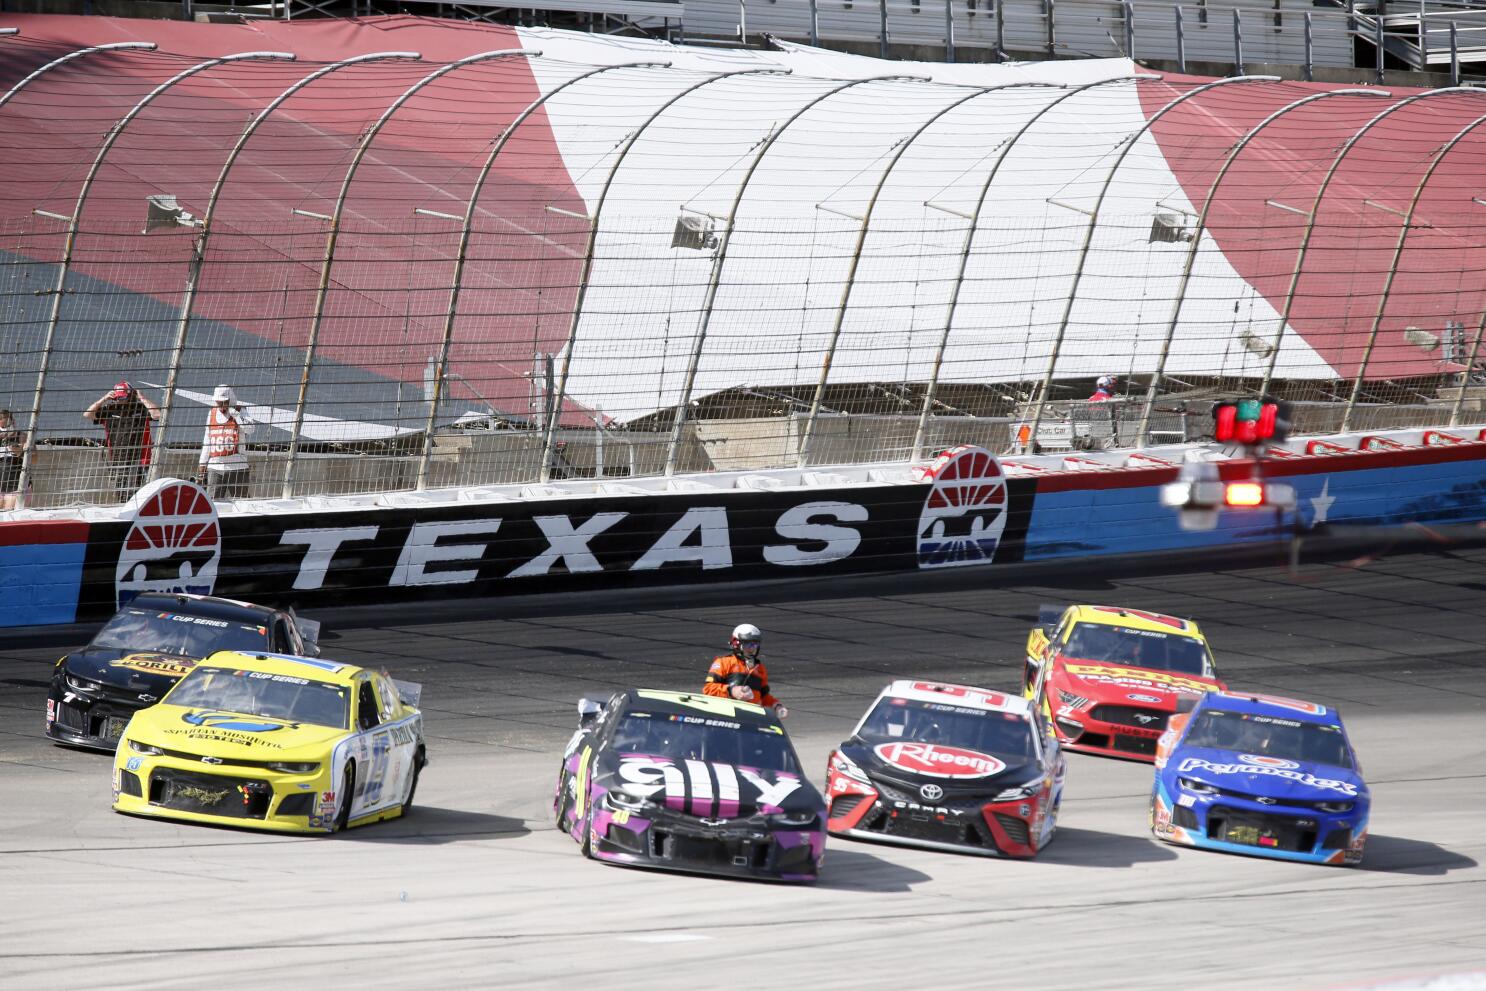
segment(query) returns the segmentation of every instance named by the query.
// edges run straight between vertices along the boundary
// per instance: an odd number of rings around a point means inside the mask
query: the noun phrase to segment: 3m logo
[[[920,515],[917,540],[918,566],[922,569],[954,567],[989,563],[993,558],[1005,528],[1008,493],[1005,477],[995,457],[982,447],[964,445],[945,452],[921,473],[922,479],[934,481]]]
[[[120,608],[142,592],[153,591],[212,594],[221,555],[220,527],[215,509],[205,490],[191,482],[163,478],[143,488],[136,497],[139,508],[121,547],[116,572],[116,602]]]

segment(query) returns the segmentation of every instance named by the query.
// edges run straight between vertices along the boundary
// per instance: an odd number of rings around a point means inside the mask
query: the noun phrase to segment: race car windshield
[[[1202,640],[1187,636],[1159,631],[1139,630],[1105,624],[1079,623],[1072,630],[1061,652],[1064,656],[1084,660],[1120,664],[1181,674],[1212,677],[1211,661]]]
[[[916,700],[885,698],[880,700],[863,724],[858,734],[868,745],[896,741],[921,742],[960,747],[984,753],[1019,759],[1036,757],[1031,722],[1017,714],[982,710]]]
[[[1199,714],[1183,741],[1184,746],[1212,748],[1352,769],[1354,765],[1345,738],[1338,726],[1207,708]]]
[[[88,649],[117,649],[201,658],[218,650],[261,651],[270,646],[267,627],[185,614],[125,608],[106,624],[88,645]]]
[[[633,712],[626,714],[617,726],[611,741],[612,749],[620,753],[632,753],[707,761],[766,770],[801,774],[798,762],[788,739],[777,726],[748,724],[721,718],[660,713]]]
[[[350,691],[347,687],[293,676],[198,665],[165,697],[164,702],[181,707],[220,710],[241,714],[267,717],[291,723],[311,724],[339,729],[348,728]]]

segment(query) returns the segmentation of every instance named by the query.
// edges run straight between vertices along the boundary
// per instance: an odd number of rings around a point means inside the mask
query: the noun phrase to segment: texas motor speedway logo
[[[130,527],[120,547],[115,573],[116,606],[122,607],[140,593],[149,591],[212,594],[222,553],[220,529],[217,513],[206,491],[194,483],[176,479],[161,479],[142,488],[130,503],[137,506]]]

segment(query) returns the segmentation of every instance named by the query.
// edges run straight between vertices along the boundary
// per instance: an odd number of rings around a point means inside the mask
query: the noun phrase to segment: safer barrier
[[[1324,524],[1388,525],[1409,522],[1458,522],[1486,520],[1486,442],[1469,441],[1290,457],[1268,462],[1267,472],[1296,488],[1297,509],[1287,514],[1225,513],[1212,532],[1183,532],[1174,512],[1159,505],[1159,486],[1175,478],[1176,468],[1152,457],[1148,467],[1034,471],[1032,464],[1003,465],[982,447],[957,447],[926,469],[897,465],[819,472],[718,475],[655,482],[655,486],[573,483],[486,493],[479,501],[356,506],[354,500],[271,514],[219,516],[204,491],[191,482],[165,479],[145,487],[118,518],[92,521],[52,520],[0,524],[0,626],[98,620],[141,591],[175,589],[313,607],[347,604],[608,588],[992,565],[1148,551],[1169,551],[1264,542]],[[1223,478],[1247,477],[1250,463],[1234,459],[1218,464]]]

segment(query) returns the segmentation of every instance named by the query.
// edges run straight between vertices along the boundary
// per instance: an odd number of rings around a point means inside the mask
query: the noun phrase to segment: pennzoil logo
[[[163,675],[179,679],[189,672],[198,662],[194,659],[150,653],[130,654],[111,661],[108,666],[115,668],[122,668],[150,674]]]
[[[932,480],[933,484],[920,515],[917,533],[917,562],[920,569],[956,567],[991,563],[1006,527],[1008,490],[1005,477],[994,454],[978,446],[964,445],[944,452],[920,474],[922,480]]]
[[[143,592],[178,592],[212,594],[221,557],[221,536],[217,513],[206,491],[195,483],[176,479],[161,479],[142,488],[132,500],[138,507],[119,551],[115,580],[117,605],[121,607]]]

